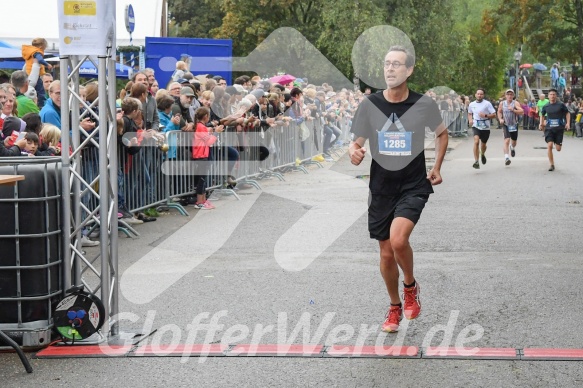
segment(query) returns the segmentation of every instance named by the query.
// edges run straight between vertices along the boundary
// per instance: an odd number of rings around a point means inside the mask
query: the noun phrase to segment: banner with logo
[[[59,27],[59,55],[106,55],[108,46],[115,48],[115,0],[57,0],[58,5]]]

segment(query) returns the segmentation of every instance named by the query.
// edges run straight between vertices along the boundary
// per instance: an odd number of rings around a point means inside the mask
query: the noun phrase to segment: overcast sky
[[[49,49],[53,49],[53,43],[58,51],[59,33],[57,0],[17,0],[17,7],[11,7],[9,13],[5,14],[0,25],[0,39],[18,47],[24,43],[30,43],[33,38],[44,37],[49,43]],[[124,12],[127,4],[132,4],[136,21],[134,33],[132,35],[134,45],[143,45],[146,36],[159,37],[162,0],[116,0],[116,19],[117,45],[129,45],[129,34],[126,29]],[[20,15],[15,14],[17,9],[21,11]]]

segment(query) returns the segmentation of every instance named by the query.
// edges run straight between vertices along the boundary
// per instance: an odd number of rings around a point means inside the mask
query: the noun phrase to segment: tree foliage
[[[170,27],[169,35],[185,37],[212,38],[210,31],[220,27],[223,22],[224,13],[222,11],[218,2],[211,0],[168,0]]]
[[[541,59],[547,57],[553,60],[572,62],[576,60],[583,61],[583,2],[579,0],[509,0],[501,3],[489,13],[487,27],[492,30],[499,29],[499,24],[507,27],[505,32],[510,44],[525,44],[535,56]]]
[[[388,25],[401,29],[412,41],[416,54],[416,69],[409,83],[420,92],[439,85],[449,86],[460,93],[469,93],[479,86],[497,91],[502,85],[504,66],[511,57],[510,45],[515,35],[510,34],[508,41],[504,34],[514,28],[509,15],[495,19],[494,14],[499,11],[506,12],[505,3],[534,3],[533,0],[471,0],[337,0],[333,1],[297,0],[169,0],[170,11],[178,36],[229,38],[233,40],[233,54],[237,57],[248,57],[261,52],[261,58],[282,70],[288,67],[283,58],[296,65],[298,75],[310,73],[318,79],[318,61],[322,59],[313,52],[321,52],[348,80],[354,76],[353,47],[357,39],[363,32],[380,25]],[[291,30],[278,30],[283,27],[294,28],[311,43],[303,44]],[[381,71],[383,66],[374,59],[366,71]],[[276,39],[271,36],[275,30],[287,32]],[[551,0],[538,0],[539,4],[551,4]],[[568,0],[554,0],[560,4]],[[320,73],[327,71],[324,66]],[[501,25],[505,32],[499,31]]]

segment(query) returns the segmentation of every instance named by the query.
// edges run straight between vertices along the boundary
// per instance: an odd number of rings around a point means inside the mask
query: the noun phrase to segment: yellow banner
[[[96,1],[64,1],[64,16],[95,16],[97,11]]]

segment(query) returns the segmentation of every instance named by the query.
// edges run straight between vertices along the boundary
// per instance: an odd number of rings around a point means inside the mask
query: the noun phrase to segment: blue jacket
[[[48,99],[43,107],[40,112],[40,118],[43,123],[49,123],[54,125],[61,129],[61,117],[60,108],[54,105],[52,99]]]
[[[161,127],[165,127],[161,130],[164,132],[175,131],[180,130],[180,126],[175,124],[171,120],[171,116],[163,111],[158,110],[158,114]],[[169,149],[167,155],[168,159],[176,159],[177,155],[177,136],[175,135],[173,136],[169,136],[168,141]]]

